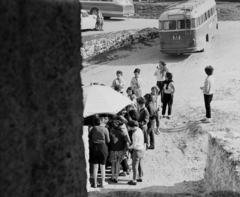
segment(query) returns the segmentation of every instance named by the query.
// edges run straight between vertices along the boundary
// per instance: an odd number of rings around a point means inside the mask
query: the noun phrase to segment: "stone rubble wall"
[[[207,191],[227,191],[240,192],[240,133],[228,132],[229,133],[223,132],[219,132],[215,133],[211,132],[209,134],[209,138],[208,153],[205,172],[206,187]]]
[[[139,30],[130,30],[122,32],[111,33],[110,35],[107,35],[103,38],[89,40],[84,42],[82,47],[81,48],[81,54],[83,59],[86,59],[97,55],[111,50],[120,48],[125,46],[144,41],[149,39],[153,39],[159,37],[159,33],[157,29],[155,28],[145,28],[147,29]]]
[[[158,3],[152,3],[154,4],[148,3],[135,3],[134,6],[135,11],[135,15],[130,18],[137,18],[154,19],[158,19],[160,16],[164,11],[164,9],[170,4]]]

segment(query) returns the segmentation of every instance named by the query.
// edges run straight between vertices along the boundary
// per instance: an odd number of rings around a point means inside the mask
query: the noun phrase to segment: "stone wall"
[[[219,132],[215,133],[210,131],[209,136],[209,140],[208,153],[205,172],[206,187],[208,191],[229,191],[240,192],[240,133],[228,132],[229,133],[223,132]]]
[[[154,3],[135,3],[134,5],[135,11],[135,15],[131,18],[139,18],[154,19],[158,19],[160,16],[164,11],[164,9],[170,4]]]
[[[138,30],[131,30],[106,34],[101,34],[101,36],[104,35],[100,38],[90,39],[88,41],[84,41],[83,45],[81,49],[81,54],[84,60],[85,59],[95,56],[104,52],[123,47],[124,46],[130,45],[134,43],[141,42],[148,39],[153,39],[157,37],[159,37],[159,33],[157,29],[155,28],[146,28],[148,29]]]
[[[1,197],[87,197],[86,180],[86,166],[82,134],[82,121],[83,111],[81,81],[79,74],[81,68],[80,45],[81,41],[80,32],[80,9],[78,0],[0,0],[0,7],[0,57],[1,61],[0,72],[0,120],[1,124],[0,139],[0,191]]]

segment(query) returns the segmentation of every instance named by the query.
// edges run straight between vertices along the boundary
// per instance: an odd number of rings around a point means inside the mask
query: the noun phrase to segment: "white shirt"
[[[209,95],[213,94],[214,90],[214,79],[212,75],[208,76],[205,80],[203,88],[203,94]]]
[[[132,136],[132,140],[133,144],[129,147],[129,149],[142,150],[144,149],[144,136],[143,132],[140,128],[136,128],[136,132],[135,130]]]
[[[168,72],[168,70],[166,66],[162,66],[162,64],[158,69],[157,67],[154,73],[154,76],[156,76],[156,80],[159,81],[164,81],[165,79],[166,72]],[[162,73],[161,71],[162,69]]]

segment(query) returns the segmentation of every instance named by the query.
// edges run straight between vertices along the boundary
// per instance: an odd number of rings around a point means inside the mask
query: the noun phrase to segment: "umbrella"
[[[109,87],[100,85],[92,85],[88,86],[83,86],[83,97],[84,111],[84,115],[83,113],[84,118],[95,114],[115,114],[122,110],[122,109],[128,105],[131,105],[131,100],[120,93],[116,91]]]

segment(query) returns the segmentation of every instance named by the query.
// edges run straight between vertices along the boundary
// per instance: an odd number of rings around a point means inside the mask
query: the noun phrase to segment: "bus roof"
[[[208,10],[216,5],[216,4],[215,0],[189,0],[185,2],[178,4],[174,4],[167,7],[165,12],[164,12],[160,15],[159,20],[172,20],[190,18],[197,18]]]

